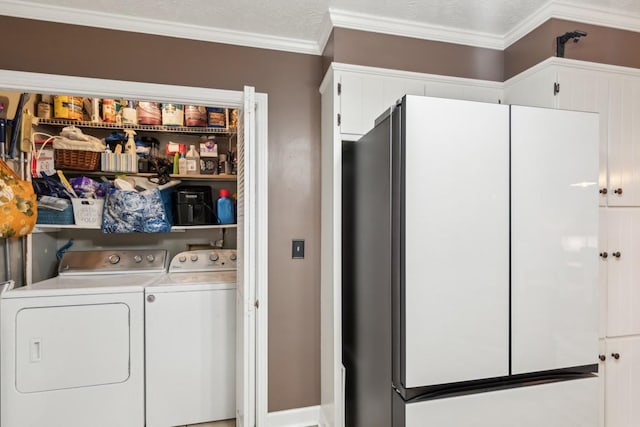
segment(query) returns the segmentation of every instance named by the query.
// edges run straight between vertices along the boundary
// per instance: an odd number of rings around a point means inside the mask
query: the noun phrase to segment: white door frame
[[[242,91],[219,90],[206,88],[122,81],[4,70],[0,70],[0,90],[23,92],[93,96],[101,98],[120,98],[172,103],[200,105],[219,105],[231,108],[244,108]],[[254,185],[245,189],[245,204],[250,200],[256,205],[255,215],[245,220],[245,233],[251,233],[255,244],[255,270],[249,280],[255,284],[255,298],[259,301],[259,309],[254,317],[256,322],[255,370],[247,375],[255,374],[256,393],[255,398],[255,411],[256,427],[266,426],[267,410],[267,320],[268,260],[268,216],[267,193],[268,189],[267,94],[255,93],[256,111],[256,148],[253,174],[255,178]]]

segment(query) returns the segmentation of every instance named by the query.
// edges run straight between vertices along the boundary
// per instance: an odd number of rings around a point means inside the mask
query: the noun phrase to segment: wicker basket
[[[55,167],[57,169],[77,170],[86,171],[95,171],[99,170],[100,162],[100,152],[78,150],[54,149]]]

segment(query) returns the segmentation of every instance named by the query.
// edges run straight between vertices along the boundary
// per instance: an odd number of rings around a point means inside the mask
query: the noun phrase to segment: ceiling
[[[0,14],[4,15],[148,33],[314,54],[321,53],[332,27],[342,27],[493,48],[501,50],[551,17],[562,18],[636,31],[640,31],[640,0],[573,0],[567,1],[545,0],[229,0],[225,1],[203,0],[0,0]]]

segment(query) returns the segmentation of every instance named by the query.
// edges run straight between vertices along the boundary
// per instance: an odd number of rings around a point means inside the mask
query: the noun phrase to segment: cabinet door
[[[511,106],[511,313],[512,373],[517,374],[593,364],[597,353],[598,323],[598,248],[597,133],[598,119],[595,114],[527,107]]]
[[[607,291],[608,281],[607,272],[609,260],[608,229],[607,224],[608,212],[608,208],[604,207],[600,207],[599,212],[599,226],[598,235],[599,261],[598,276],[599,290],[598,294],[599,300],[599,338],[603,338],[607,336],[607,315],[608,311],[607,300],[608,300]]]
[[[599,189],[607,189],[607,151],[609,108],[609,74],[595,71],[560,68],[557,75],[557,80],[560,85],[557,108],[578,111],[599,112]],[[607,202],[607,192],[603,191],[600,194],[600,205],[605,206]]]
[[[356,140],[374,127],[375,119],[405,94],[416,95],[424,95],[424,83],[418,80],[387,77],[377,75],[343,72],[340,78],[341,85],[340,104],[341,123],[340,128],[344,140]]]
[[[599,339],[598,376],[599,378],[598,391],[599,427],[605,427],[606,399],[606,364],[607,356],[606,339]]]
[[[637,367],[637,362],[640,358],[640,337],[624,337],[624,338],[607,339],[606,365],[606,398],[605,421],[607,427],[637,427],[640,423],[640,386],[640,371]]]
[[[640,279],[640,264],[637,259],[640,254],[640,209],[634,208],[617,208],[607,210],[607,248],[608,256],[606,261],[607,269],[607,336],[611,337],[636,334],[640,334],[640,292],[637,284]]]
[[[640,146],[637,141],[640,136],[640,121],[637,116],[640,108],[640,78],[621,76],[612,76],[610,80],[609,97],[609,123],[608,127],[609,145],[608,161],[609,165],[609,206],[640,206]]]

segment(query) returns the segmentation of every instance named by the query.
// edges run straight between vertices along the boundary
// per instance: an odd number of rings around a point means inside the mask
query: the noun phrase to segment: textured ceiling
[[[92,23],[102,15],[109,18],[113,26],[113,17],[134,18],[153,23],[171,33],[171,23],[207,30],[256,34],[272,38],[283,38],[306,42],[320,43],[327,26],[329,11],[344,15],[366,18],[363,22],[379,19],[410,25],[421,25],[461,32],[503,37],[543,8],[551,4],[578,9],[588,8],[627,18],[631,16],[640,21],[640,0],[310,0],[235,0],[231,1],[197,0],[0,0],[0,5],[25,5],[52,6],[62,11],[69,9],[94,12]]]

